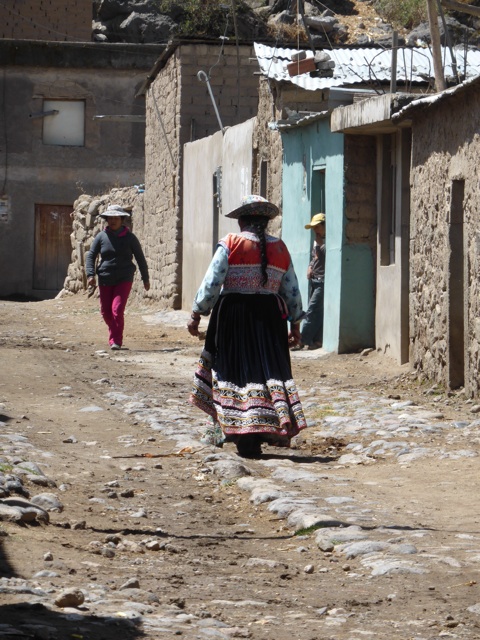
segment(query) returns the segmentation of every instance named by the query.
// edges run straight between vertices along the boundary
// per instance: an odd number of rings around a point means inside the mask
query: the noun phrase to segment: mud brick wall
[[[253,137],[254,166],[252,168],[252,193],[261,194],[261,184],[260,176],[262,161],[267,162],[266,190],[265,197],[282,209],[282,139],[279,131],[269,129],[268,124],[281,118],[280,112],[276,109],[271,91],[267,79],[262,77],[259,86],[259,102],[257,119]],[[277,216],[269,225],[268,231],[275,235],[281,235],[281,216]]]
[[[180,156],[180,102],[181,98],[179,70],[173,55],[148,91],[147,98],[146,126],[147,130],[145,151],[146,155],[145,192],[142,241],[146,255],[152,258],[151,288],[152,294],[161,306],[179,308],[182,252],[181,237],[181,200],[180,179],[181,173]]]
[[[221,56],[218,44],[213,45],[201,44],[183,45],[176,52],[181,68],[182,111],[181,116],[182,132],[180,140],[181,144],[211,135],[220,129],[206,83],[198,80],[197,75],[200,70],[210,75],[210,84],[223,127],[234,126],[257,115],[258,97],[258,77],[254,75],[258,65],[252,59],[254,55],[252,46],[239,46],[239,57],[238,59],[236,46],[224,46]]]
[[[92,40],[92,27],[93,7],[92,0],[77,0],[70,2],[63,0],[9,0],[0,5],[0,38],[56,41],[77,40],[88,42]]]
[[[421,378],[449,386],[450,359],[458,357],[450,342],[451,323],[455,321],[449,302],[451,295],[456,295],[459,287],[463,289],[463,323],[464,335],[465,391],[469,397],[478,396],[480,391],[480,221],[480,196],[478,170],[480,117],[480,90],[477,85],[450,97],[415,115],[413,122],[410,247],[410,362]],[[455,182],[463,184],[464,192],[457,215],[463,232],[463,250],[453,251],[450,236],[452,229],[452,191]],[[463,278],[451,283],[450,274],[451,265],[459,261],[457,267],[463,274]]]
[[[345,188],[346,242],[350,244],[367,244],[371,247],[372,251],[376,251],[377,232],[376,209],[376,141],[374,136],[356,136],[346,135],[344,139],[345,159]]]
[[[235,125],[256,115],[258,102],[258,79],[254,74],[256,67],[250,60],[253,56],[252,46],[240,46],[240,68],[237,72],[237,54],[235,46],[226,46],[221,56],[219,45],[195,44],[181,44],[169,57],[148,90],[146,103],[147,107],[146,164],[144,212],[144,234],[141,238],[147,256],[152,258],[152,295],[159,304],[166,308],[181,308],[182,292],[182,198],[183,190],[190,186],[183,183],[182,155],[184,143],[211,135],[220,129],[206,83],[198,80],[197,73],[202,70],[210,74],[210,82],[223,127]],[[204,188],[213,190],[213,184],[207,184]],[[241,88],[236,88],[238,78]]]

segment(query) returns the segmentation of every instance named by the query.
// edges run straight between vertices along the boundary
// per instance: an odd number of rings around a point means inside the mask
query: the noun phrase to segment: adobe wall
[[[267,181],[265,197],[282,209],[282,165],[283,149],[280,131],[269,129],[268,124],[276,121],[282,116],[275,105],[268,79],[262,76],[259,85],[259,96],[258,113],[253,138],[254,165],[252,169],[252,192],[260,195],[260,174],[262,161],[267,162],[268,169],[267,174]],[[269,225],[268,231],[274,235],[281,236],[281,216],[277,216]]]
[[[181,241],[180,192],[181,160],[179,116],[181,95],[177,60],[172,56],[148,90],[146,100],[145,181],[145,189],[142,242],[145,254],[152,262],[151,289],[153,297],[164,307],[180,308],[180,284],[179,271],[181,264]]]
[[[451,355],[449,341],[449,269],[451,250],[449,237],[452,196],[452,181],[464,180],[463,219],[464,249],[463,283],[459,282],[454,286],[463,287],[465,328],[465,389],[468,396],[478,396],[480,388],[480,265],[480,239],[479,230],[480,193],[478,186],[478,160],[480,149],[478,133],[480,129],[480,91],[477,85],[437,103],[425,111],[415,114],[413,122],[412,172],[411,181],[410,274],[410,362],[421,377],[449,386],[449,359]]]
[[[237,47],[230,45],[224,47],[222,55],[220,55],[220,45],[199,44],[182,44],[175,53],[177,59],[181,64],[180,74],[182,99],[180,144],[202,138],[217,132],[220,128],[206,83],[198,80],[197,75],[200,70],[210,74],[210,84],[223,127],[232,126],[256,116],[258,104],[258,77],[253,74],[257,69],[256,58],[253,62],[253,47],[246,45],[239,46],[239,62],[237,58]]]
[[[345,164],[345,207],[346,225],[345,234],[346,242],[350,244],[368,244],[374,253],[376,249],[377,234],[376,205],[376,140],[374,136],[359,136],[345,135],[344,142]]]
[[[93,0],[76,0],[70,3],[63,0],[10,0],[0,5],[0,38],[56,41],[77,40],[86,42],[91,41],[92,37]]]
[[[183,184],[182,158],[184,144],[213,134],[220,129],[206,84],[196,79],[199,70],[210,71],[212,89],[223,126],[232,126],[256,115],[258,100],[258,79],[254,74],[254,66],[248,61],[253,55],[252,46],[240,46],[240,68],[237,75],[237,54],[235,46],[226,46],[221,57],[219,46],[200,43],[180,45],[168,59],[149,88],[147,94],[147,117],[145,191],[145,235],[143,239],[147,253],[152,256],[153,270],[152,284],[154,297],[163,307],[182,308],[182,270],[183,190],[190,186]],[[213,180],[205,185],[205,189],[213,190]]]

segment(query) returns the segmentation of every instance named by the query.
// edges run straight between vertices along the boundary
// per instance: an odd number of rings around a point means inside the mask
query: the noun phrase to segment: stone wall
[[[106,194],[99,196],[91,196],[84,193],[76,200],[72,214],[72,256],[63,288],[58,297],[85,292],[87,291],[87,281],[85,269],[85,257],[90,248],[94,238],[105,226],[105,220],[99,216],[111,204],[119,204],[131,213],[131,219],[126,223],[138,237],[142,235],[143,194],[136,188],[132,188],[114,189]],[[131,294],[130,299],[150,297],[145,291],[137,270]],[[150,269],[152,264],[147,260]]]
[[[75,2],[67,2],[63,0],[10,0],[0,4],[0,38],[56,41],[77,40],[88,42],[92,39],[92,27],[93,7],[92,0],[75,0]]]
[[[480,388],[480,286],[480,242],[479,229],[480,193],[478,187],[478,160],[480,149],[480,89],[477,84],[438,102],[428,109],[414,115],[412,156],[410,250],[410,362],[420,376],[446,386],[451,386],[451,360],[464,356],[465,391],[470,396],[478,396]],[[463,251],[453,252],[451,243],[452,221],[452,190],[455,183],[464,185],[464,193],[459,213],[463,236]],[[464,334],[463,355],[450,341],[456,322],[463,322]],[[463,307],[459,312],[450,306],[450,297],[458,294],[459,287],[463,292]],[[462,264],[456,266],[463,274],[462,281],[451,282],[451,266],[460,260]]]

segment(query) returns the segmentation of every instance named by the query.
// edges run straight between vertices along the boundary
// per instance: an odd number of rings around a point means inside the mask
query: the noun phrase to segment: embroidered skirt
[[[206,336],[205,346],[195,373],[190,402],[217,420],[227,440],[235,441],[236,437],[247,434],[262,434],[262,440],[281,446],[289,446],[291,438],[307,425],[292,375],[289,349],[287,324],[281,299],[275,295],[257,294],[228,294],[221,297],[213,309]]]

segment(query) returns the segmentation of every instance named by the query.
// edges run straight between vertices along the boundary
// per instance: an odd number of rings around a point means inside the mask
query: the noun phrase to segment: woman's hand
[[[199,334],[199,325],[201,317],[199,314],[192,313],[190,321],[187,324],[187,328],[190,334],[193,336],[197,337]]]
[[[288,343],[290,347],[296,346],[296,345],[300,343],[301,340],[300,323],[292,323],[290,329],[290,331],[288,335]]]
[[[150,289],[150,282],[148,281],[144,281],[144,287],[145,291],[149,291]]]
[[[95,287],[96,285],[96,280],[94,276],[88,278],[87,283],[89,287]]]

